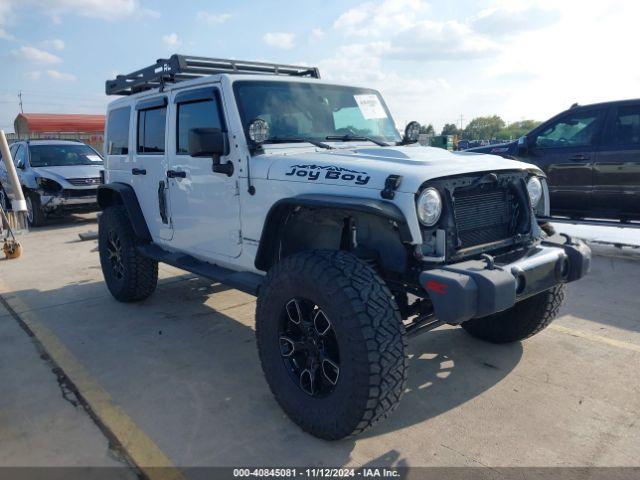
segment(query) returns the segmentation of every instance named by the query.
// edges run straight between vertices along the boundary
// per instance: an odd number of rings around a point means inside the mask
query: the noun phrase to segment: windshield
[[[245,131],[252,120],[259,118],[269,123],[269,135],[270,139],[285,138],[309,138],[320,141],[337,136],[369,137],[384,142],[398,142],[400,138],[386,105],[378,92],[368,89],[297,82],[252,81],[239,81],[234,84],[236,97]]]
[[[30,145],[30,166],[35,167],[64,166],[91,165],[103,165],[102,159],[95,150],[86,145],[65,144],[63,145]]]

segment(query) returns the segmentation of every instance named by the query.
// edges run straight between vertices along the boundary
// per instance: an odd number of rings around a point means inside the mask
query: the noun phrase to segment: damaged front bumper
[[[549,289],[559,284],[577,280],[589,272],[591,260],[591,252],[588,246],[582,241],[564,237],[566,241],[562,244],[562,238],[549,239],[527,249],[508,253],[494,257],[486,256],[480,260],[471,260],[448,265],[433,270],[423,271],[420,275],[420,283],[428,294],[433,305],[436,317],[443,323],[458,324],[469,319],[481,317],[509,309],[518,301]]]
[[[97,197],[95,190],[85,193],[82,189],[69,194],[67,191],[60,194],[42,193],[40,195],[41,205],[44,210],[49,212],[57,210],[98,210]]]

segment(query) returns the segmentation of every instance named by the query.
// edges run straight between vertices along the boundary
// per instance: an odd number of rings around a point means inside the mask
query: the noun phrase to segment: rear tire
[[[496,314],[464,322],[460,325],[470,334],[475,337],[493,343],[508,343],[523,340],[536,334],[548,326],[557,315],[565,297],[566,287],[563,283],[553,288],[516,303],[512,308]]]
[[[120,205],[107,207],[100,216],[98,241],[101,266],[105,281],[110,292],[116,299],[122,302],[131,302],[143,300],[152,294],[156,288],[158,276],[158,262],[140,254],[136,248],[136,238],[125,208]]]
[[[397,406],[405,387],[407,370],[405,330],[395,300],[384,282],[371,267],[349,253],[337,251],[317,251],[297,254],[286,258],[272,268],[261,288],[256,311],[256,335],[261,364],[271,391],[287,415],[304,430],[319,438],[334,440],[361,433],[389,415]],[[299,335],[295,342],[283,342],[282,328],[288,328],[316,338],[302,340]],[[312,351],[317,345],[319,352],[314,364]],[[290,324],[297,311],[301,321]],[[324,364],[328,355],[333,362]]]

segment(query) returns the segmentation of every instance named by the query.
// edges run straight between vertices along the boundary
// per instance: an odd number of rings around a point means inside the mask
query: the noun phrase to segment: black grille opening
[[[76,190],[72,189],[64,189],[63,192],[63,196],[67,198],[79,198],[97,196],[97,189],[81,189]]]
[[[454,209],[457,231],[460,242],[458,248],[462,249],[508,239],[515,235],[518,223],[519,207],[517,199],[509,187],[489,184],[484,184],[474,188],[457,189],[454,193]]]

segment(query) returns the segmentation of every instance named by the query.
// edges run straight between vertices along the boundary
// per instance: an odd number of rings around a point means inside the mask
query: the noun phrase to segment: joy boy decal
[[[352,182],[356,185],[365,185],[369,182],[371,177],[365,172],[357,171],[335,166],[305,165],[292,165],[290,171],[284,174],[290,176],[304,177],[312,181],[316,181],[321,178],[331,180],[339,180],[347,182]]]

